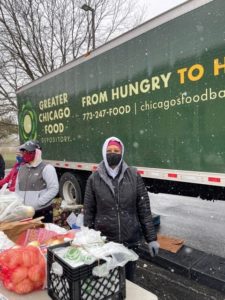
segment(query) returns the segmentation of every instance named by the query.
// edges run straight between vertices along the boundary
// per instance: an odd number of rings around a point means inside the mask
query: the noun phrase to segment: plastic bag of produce
[[[29,219],[33,217],[35,213],[35,212],[34,208],[30,206],[20,205],[12,208],[11,211],[8,211],[6,216],[3,219],[1,215],[0,216],[0,222],[6,222],[17,221],[25,219]]]
[[[0,222],[3,222],[11,212],[14,208],[20,205],[22,205],[22,200],[19,198],[13,193],[12,193],[8,195],[0,195]]]
[[[117,267],[123,267],[126,263],[130,261],[134,261],[138,259],[138,255],[132,250],[125,247],[124,245],[112,242],[109,242],[98,248],[91,248],[89,249],[89,253],[95,257],[95,258],[104,260],[107,262],[105,263],[97,266],[93,268],[92,273],[94,276],[105,277],[103,276],[108,276],[110,270],[111,270]]]
[[[0,278],[5,288],[18,294],[26,294],[36,290],[44,288],[45,284],[46,272],[46,263],[45,258],[38,247],[29,246],[23,247],[13,248],[6,250],[0,254]]]
[[[11,192],[12,193],[0,195],[0,222],[7,222],[20,220],[24,219],[31,218],[34,216],[35,212],[33,207],[23,205],[22,202],[21,198],[16,194]]]
[[[91,248],[100,246],[104,245],[105,241],[106,241],[106,237],[101,236],[101,232],[96,230],[90,229],[86,227],[82,227],[82,229],[78,232],[77,232],[72,244],[76,246],[81,246],[85,249],[91,247]]]

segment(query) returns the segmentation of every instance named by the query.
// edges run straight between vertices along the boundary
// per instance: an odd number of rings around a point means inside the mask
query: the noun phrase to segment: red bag
[[[46,275],[46,263],[45,258],[38,247],[27,246],[25,247],[12,248],[4,251],[0,254],[0,279],[3,283],[6,289],[16,292],[18,294],[26,294],[38,289],[42,289],[44,287]]]

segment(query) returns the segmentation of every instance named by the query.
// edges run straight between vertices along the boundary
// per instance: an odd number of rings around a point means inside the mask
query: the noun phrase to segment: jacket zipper
[[[121,243],[121,224],[120,220],[119,205],[119,201],[120,203],[119,198],[119,181],[118,184],[118,188],[117,203],[117,208],[118,222],[119,236],[119,243]]]
[[[28,174],[25,187],[24,201],[24,205],[26,205],[26,200],[27,186],[29,180],[31,176],[31,168],[28,169]]]

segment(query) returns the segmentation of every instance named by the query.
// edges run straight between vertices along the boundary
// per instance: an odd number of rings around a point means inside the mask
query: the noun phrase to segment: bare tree
[[[0,0],[0,124],[0,128],[5,124],[16,124],[16,114],[17,108],[15,92],[20,86],[41,76],[61,66],[83,54],[91,50],[91,21],[91,14],[82,10],[81,7],[84,2],[79,0]],[[136,0],[87,0],[86,4],[95,9],[95,27],[96,45],[98,46],[121,33],[135,26],[139,23],[144,12],[135,4]],[[8,126],[9,130],[13,127]]]

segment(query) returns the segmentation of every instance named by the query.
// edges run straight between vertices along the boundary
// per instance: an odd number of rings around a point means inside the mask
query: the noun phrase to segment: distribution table
[[[127,280],[126,283],[126,291],[127,295],[126,299],[129,300],[141,300],[139,299],[146,300],[158,300],[157,296],[150,292]],[[4,287],[0,286],[0,299],[2,299],[1,297],[2,295],[6,297],[6,299],[11,300],[51,300],[51,299],[48,295],[46,290],[40,291],[36,291],[26,295],[18,295],[7,290]]]

